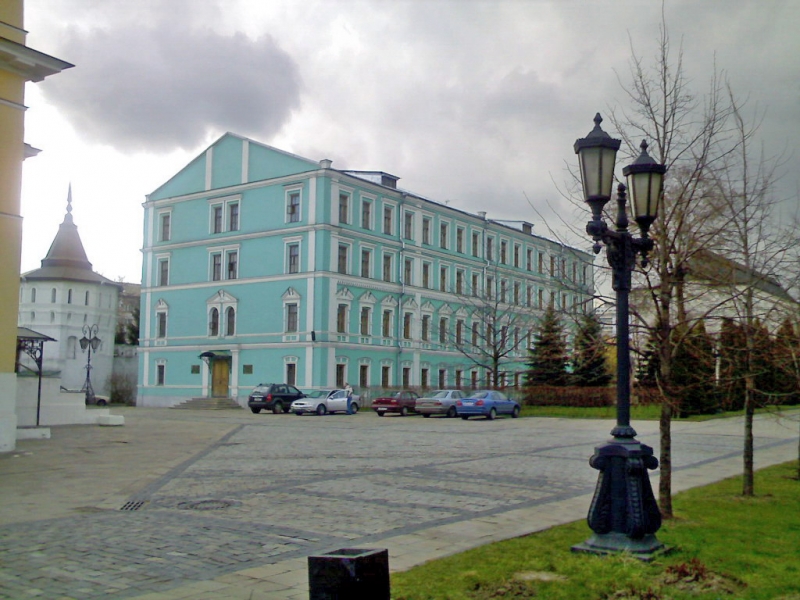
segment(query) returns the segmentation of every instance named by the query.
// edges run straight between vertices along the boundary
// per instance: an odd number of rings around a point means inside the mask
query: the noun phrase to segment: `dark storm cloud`
[[[299,105],[301,82],[295,61],[266,34],[255,40],[239,33],[225,36],[208,29],[183,29],[179,26],[162,24],[149,29],[118,26],[96,30],[72,28],[66,34],[59,54],[76,64],[76,68],[42,84],[42,89],[50,101],[60,108],[82,137],[121,150],[169,151],[176,147],[191,149],[204,142],[208,133],[234,132],[265,138],[275,134]]]

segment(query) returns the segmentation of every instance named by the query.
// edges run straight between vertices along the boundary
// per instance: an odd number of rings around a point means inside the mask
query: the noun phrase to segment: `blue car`
[[[520,405],[515,401],[509,398],[501,392],[494,390],[479,390],[467,397],[456,401],[456,407],[457,413],[462,419],[466,420],[471,416],[484,416],[489,420],[493,420],[497,415],[504,414],[511,415],[512,418],[518,418],[521,410]]]

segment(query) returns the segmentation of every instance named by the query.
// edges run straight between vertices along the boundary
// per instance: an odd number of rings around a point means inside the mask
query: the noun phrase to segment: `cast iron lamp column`
[[[627,230],[629,222],[626,212],[626,186],[620,183],[618,187],[615,231],[610,230],[603,218],[603,208],[610,198],[614,174],[614,164],[620,140],[613,139],[600,128],[601,118],[598,112],[594,120],[595,126],[587,137],[576,141],[574,148],[579,157],[585,199],[592,211],[592,217],[585,229],[594,241],[593,252],[600,253],[602,243],[606,246],[608,262],[612,270],[612,286],[616,293],[617,393],[617,424],[611,432],[612,439],[595,449],[589,465],[600,471],[597,485],[587,519],[594,535],[572,550],[604,554],[626,551],[646,560],[664,546],[654,536],[661,525],[661,516],[649,481],[648,470],[657,468],[658,462],[651,448],[637,441],[635,431],[630,424],[629,292],[637,254],[641,254],[643,267],[648,264],[647,255],[654,245],[647,233],[657,213],[666,167],[656,163],[648,155],[646,141],[641,143],[641,154],[634,163],[622,169],[631,189],[633,216],[641,231],[641,238],[636,238]]]
[[[85,404],[94,404],[95,400],[95,396],[91,381],[91,357],[93,349],[96,352],[101,342],[100,338],[97,337],[98,325],[84,325],[82,331],[84,336],[79,340],[82,351],[88,350],[86,372],[86,378],[84,386],[85,394]]]

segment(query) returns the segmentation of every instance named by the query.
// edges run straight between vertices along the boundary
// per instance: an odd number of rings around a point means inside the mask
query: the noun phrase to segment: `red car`
[[[397,392],[391,396],[380,397],[373,400],[372,404],[372,408],[381,418],[388,412],[398,413],[402,416],[406,416],[411,412],[415,412],[416,401],[419,396],[416,392],[405,390]]]

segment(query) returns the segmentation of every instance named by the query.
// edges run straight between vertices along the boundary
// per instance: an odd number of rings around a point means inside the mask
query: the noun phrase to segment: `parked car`
[[[258,414],[262,409],[271,410],[276,414],[281,412],[288,413],[293,401],[306,397],[303,393],[295,387],[287,384],[275,383],[262,383],[254,388],[248,399],[248,405],[252,412]]]
[[[294,401],[291,406],[291,411],[298,415],[306,413],[315,413],[318,415],[323,415],[327,413],[343,412],[347,412],[347,392],[343,389],[327,389],[325,390],[315,390],[306,393],[305,398]],[[360,401],[360,395],[352,395],[351,408],[352,413],[358,412]]]
[[[471,416],[484,416],[489,420],[493,420],[498,414],[508,414],[515,418],[519,417],[521,410],[520,405],[515,401],[509,398],[501,392],[494,390],[480,390],[473,393],[467,397],[456,402],[457,415],[466,420]]]
[[[434,414],[442,414],[448,417],[457,417],[456,401],[465,397],[465,394],[459,390],[436,390],[430,394],[416,400],[415,410],[427,418]]]
[[[372,409],[381,417],[389,412],[398,413],[403,417],[415,411],[416,401],[419,396],[416,392],[404,390],[397,392],[390,396],[375,398],[372,403]]]

